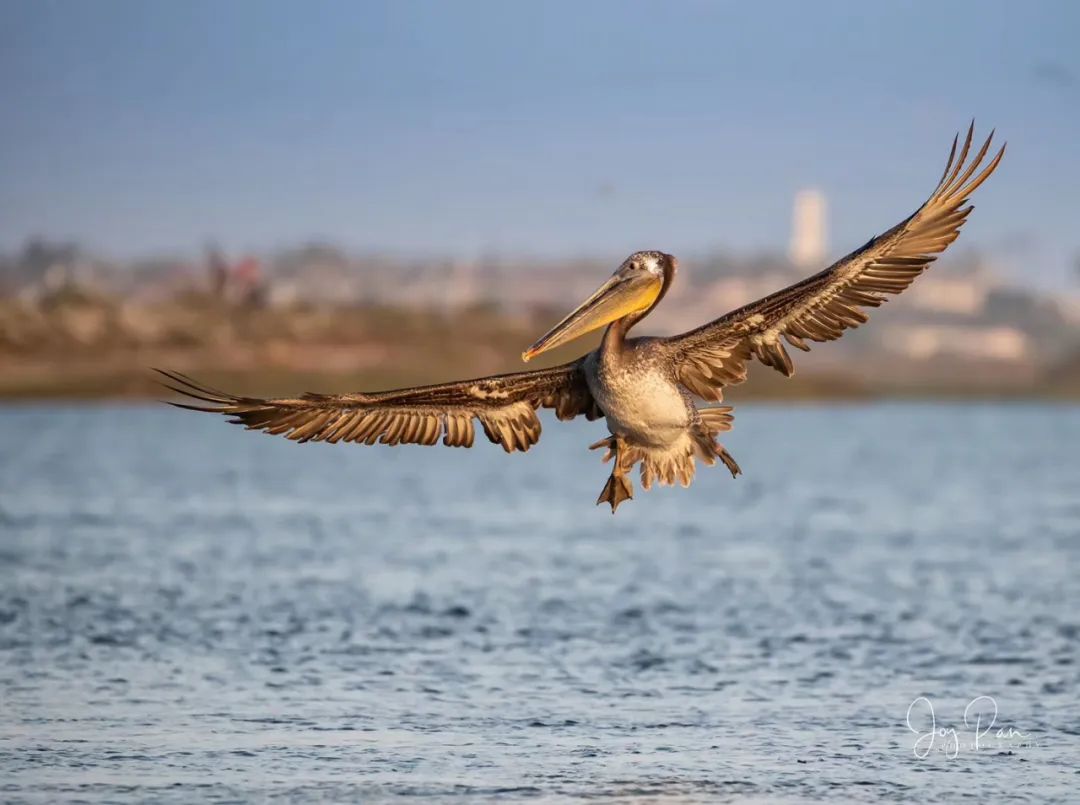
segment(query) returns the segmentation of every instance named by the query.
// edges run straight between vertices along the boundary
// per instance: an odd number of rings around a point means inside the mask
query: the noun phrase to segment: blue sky
[[[0,5],[0,249],[16,248],[29,234],[70,237],[113,255],[196,251],[212,236],[231,249],[268,249],[313,238],[406,254],[623,254],[639,248],[661,248],[687,257],[718,246],[740,251],[785,248],[793,191],[812,184],[829,195],[831,251],[846,252],[912,211],[937,180],[953,133],[971,118],[1009,139],[1009,152],[998,174],[977,196],[978,208],[961,242],[990,252],[1014,277],[1052,285],[1065,282],[1080,251],[1080,7],[1073,2],[761,2],[215,2],[1,0]]]

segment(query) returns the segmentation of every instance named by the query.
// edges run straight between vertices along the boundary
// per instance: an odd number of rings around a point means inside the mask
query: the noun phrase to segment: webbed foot
[[[621,445],[617,436],[611,436],[590,445],[590,449],[607,448],[602,460],[606,462],[614,458],[614,466],[611,474],[603,490],[597,500],[597,506],[605,502],[609,503],[614,514],[619,504],[633,498],[633,486],[627,474],[627,467],[623,466],[624,462],[620,460]]]
[[[604,464],[617,454],[618,447],[616,436],[611,436],[600,440],[589,446],[588,450],[593,450],[606,448],[606,452],[601,459]]]
[[[613,472],[607,481],[603,490],[597,500],[597,505],[606,502],[610,504],[613,515],[621,502],[634,498],[632,484],[626,475]]]
[[[741,469],[737,463],[727,450],[718,444],[716,450],[716,452],[721,461],[728,469],[731,473],[733,478],[737,477],[741,473]]]

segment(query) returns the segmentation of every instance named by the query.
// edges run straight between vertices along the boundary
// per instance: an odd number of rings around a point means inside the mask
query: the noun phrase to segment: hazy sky
[[[934,187],[955,130],[974,118],[1009,139],[1009,152],[998,174],[977,196],[978,208],[961,241],[999,256],[1005,269],[1043,284],[1063,282],[1080,252],[1080,2],[507,2],[148,2],[0,0],[0,248],[13,249],[31,234],[74,238],[120,257],[156,251],[194,252],[211,236],[232,249],[267,249],[319,236],[350,246],[408,253],[622,254],[645,247],[691,256],[708,248],[773,249],[787,245],[792,195],[801,186],[818,185],[830,199],[830,251],[841,254],[907,215]]]

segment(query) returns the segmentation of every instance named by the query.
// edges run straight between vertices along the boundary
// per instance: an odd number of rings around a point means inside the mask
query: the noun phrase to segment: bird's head
[[[673,256],[659,251],[641,251],[633,254],[624,261],[607,281],[579,306],[539,339],[522,354],[522,360],[527,361],[539,354],[627,316],[639,318],[649,311],[659,300],[671,281],[677,268],[677,261]]]

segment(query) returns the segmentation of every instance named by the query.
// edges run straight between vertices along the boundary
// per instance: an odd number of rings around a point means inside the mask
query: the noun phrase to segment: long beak
[[[608,324],[630,313],[648,308],[656,300],[662,285],[662,281],[650,275],[623,277],[614,275],[583,303],[539,339],[522,354],[523,361],[527,361],[539,354]]]

